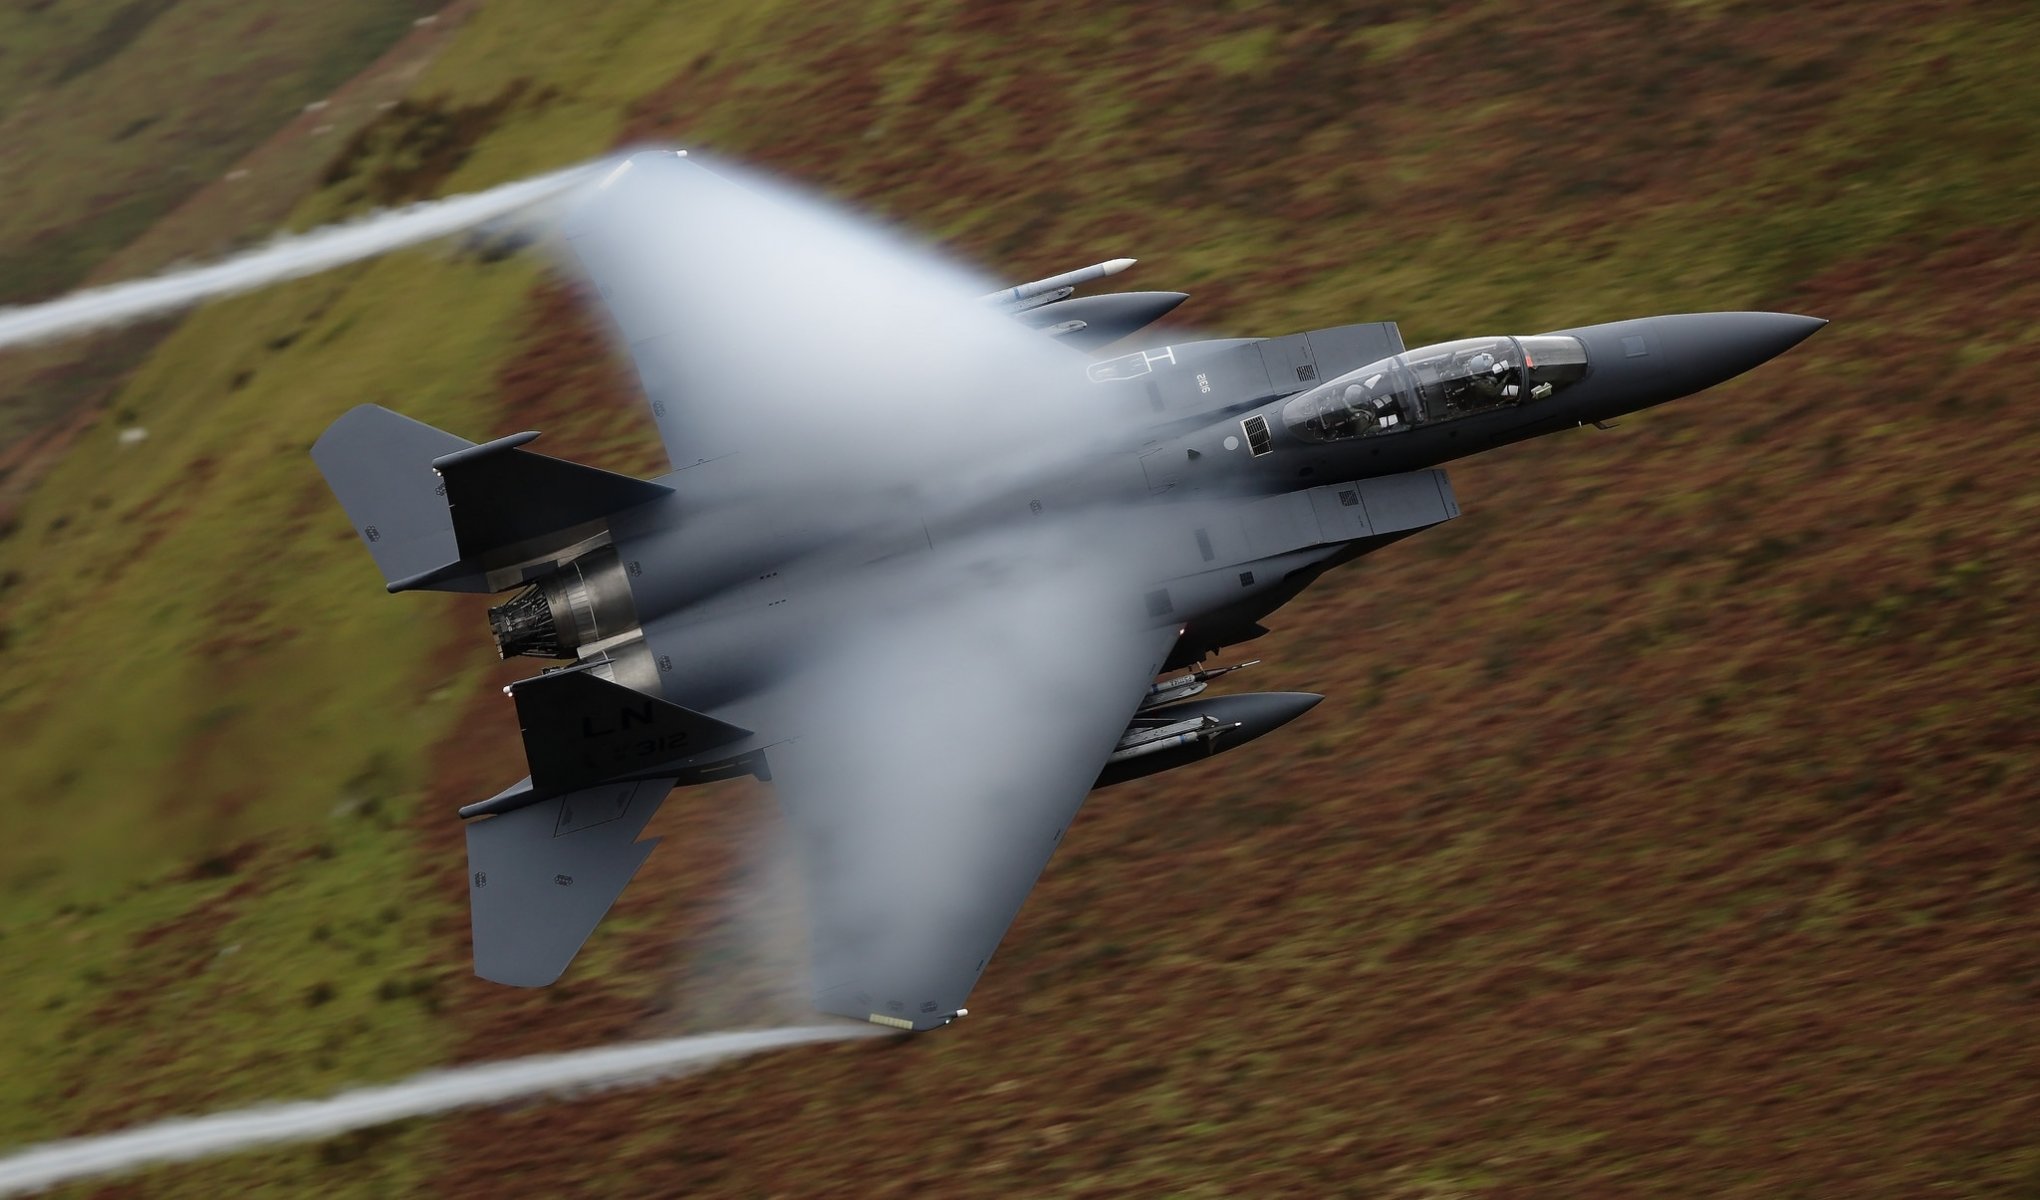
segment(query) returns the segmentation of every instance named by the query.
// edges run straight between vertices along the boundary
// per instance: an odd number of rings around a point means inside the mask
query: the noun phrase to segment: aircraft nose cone
[[[1664,357],[1669,367],[1681,377],[1682,391],[1697,391],[1741,374],[1789,350],[1827,324],[1825,319],[1794,314],[1767,312],[1720,312],[1661,316],[1654,321],[1664,346]]]
[[[1756,367],[1798,344],[1827,323],[1822,319],[1794,314],[1765,312],[1714,312],[1647,317],[1560,331],[1580,338],[1588,348],[1589,378],[1561,398],[1567,402],[1567,416],[1582,422],[1613,417],[1699,392]]]

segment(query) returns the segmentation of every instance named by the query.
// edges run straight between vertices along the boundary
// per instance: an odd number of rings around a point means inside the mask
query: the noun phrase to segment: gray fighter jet
[[[487,615],[501,654],[561,661],[506,689],[524,738],[529,776],[465,808],[476,972],[506,985],[544,986],[558,979],[656,843],[637,839],[673,788],[750,774],[774,786],[800,863],[816,1007],[906,1031],[953,1021],[1090,790],[1205,761],[1295,719],[1322,697],[1293,691],[1207,696],[1211,655],[1264,634],[1263,620],[1325,572],[1460,515],[1443,463],[1496,446],[1609,419],[1710,387],[1778,356],[1825,324],[1818,318],[1756,311],[1659,316],[1538,333],[1470,337],[1407,350],[1393,322],[1351,324],[1275,338],[1181,341],[1102,358],[1090,353],[1137,331],[1185,299],[1178,293],[1071,294],[1129,264],[1123,259],[984,296],[982,283],[921,248],[730,167],[660,150],[628,157],[564,217],[566,239],[638,370],[673,471],[649,482],[533,453],[529,431],[476,444],[372,405],[342,415],[312,453],[387,582],[387,591],[515,592]]]

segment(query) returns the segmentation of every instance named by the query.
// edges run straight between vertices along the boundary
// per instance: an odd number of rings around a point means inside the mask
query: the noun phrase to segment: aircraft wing
[[[988,587],[879,617],[855,639],[855,652],[834,659],[801,689],[802,735],[767,752],[771,779],[793,834],[808,914],[814,1002],[819,1010],[905,1029],[933,1029],[956,1015],[1068,827],[1177,639],[1178,630],[1122,620],[1110,599],[1064,582],[1038,588]]]
[[[1015,445],[1058,428],[1078,412],[1084,359],[981,302],[985,281],[883,228],[725,164],[665,151],[646,151],[627,158],[579,201],[564,223],[568,240],[630,352],[676,476],[665,480],[697,507],[743,497],[747,488],[828,496],[884,489],[946,463],[997,453],[1010,461]]]

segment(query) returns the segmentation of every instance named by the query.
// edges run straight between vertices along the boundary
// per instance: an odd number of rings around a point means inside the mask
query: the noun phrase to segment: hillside
[[[76,0],[16,6],[0,16],[0,305],[44,299],[78,286],[117,281],[242,248],[282,222],[341,141],[401,96],[411,73],[461,17],[464,3],[412,25],[424,8],[414,0],[380,0],[335,7],[200,0]],[[173,323],[159,323],[0,357],[0,512],[35,483],[48,456],[68,443],[76,410],[101,406]]]
[[[315,156],[287,224],[492,184],[642,139],[715,146],[890,215],[1017,280],[1123,253],[1143,258],[1129,285],[1192,291],[1183,326],[1245,335],[1393,317],[1411,342],[1668,311],[1766,307],[1831,317],[1825,332],[1754,376],[1668,408],[1455,465],[1464,518],[1334,574],[1280,614],[1243,686],[1327,692],[1306,719],[1221,761],[1097,795],[952,1031],[911,1041],[795,1051],[653,1088],[397,1125],[325,1144],[156,1171],[91,1189],[107,1195],[682,1194],[2031,1195],[2040,1185],[2040,739],[2037,412],[2022,396],[2040,303],[2040,17],[2025,3],[1668,3],[1236,6],[920,3],[569,6],[490,0],[415,60],[402,97]],[[470,977],[456,806],[518,775],[514,729],[477,601],[385,594],[303,451],[334,415],[371,400],[470,436],[542,428],[547,452],[640,473],[658,464],[632,385],[541,261],[450,252],[400,255],[202,309],[149,343],[0,527],[0,712],[11,834],[0,848],[0,947],[11,968],[0,1062],[0,1146],[400,1075],[425,1067],[749,1019],[769,973],[744,960],[772,813],[747,783],[676,794],[652,830],[668,838],[565,983],[527,994]],[[0,121],[52,76],[0,75]]]

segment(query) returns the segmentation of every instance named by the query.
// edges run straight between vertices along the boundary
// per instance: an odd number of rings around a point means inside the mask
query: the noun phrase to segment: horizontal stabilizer
[[[555,795],[620,777],[639,776],[747,738],[751,732],[602,678],[589,667],[550,672],[511,685],[523,734],[533,790],[542,795]]]
[[[481,446],[459,448],[435,460],[433,465],[443,481],[460,559],[472,562],[506,562],[547,552],[571,543],[585,528],[617,512],[660,499],[671,489],[638,479],[517,449],[537,434],[516,434]]]
[[[505,814],[471,822],[466,826],[475,971],[482,978],[511,986],[540,987],[556,981],[659,841],[636,841],[673,786],[671,778],[615,784],[576,792]]]
[[[433,461],[473,446],[469,441],[375,405],[361,405],[337,419],[312,446],[312,456],[387,582],[405,580],[458,558],[453,524]]]
[[[668,496],[671,488],[518,449],[540,435],[528,431],[478,445],[375,405],[361,405],[336,420],[313,446],[312,455],[369,549],[392,592],[419,589],[480,592],[503,590],[548,570],[601,532],[610,515]]]

